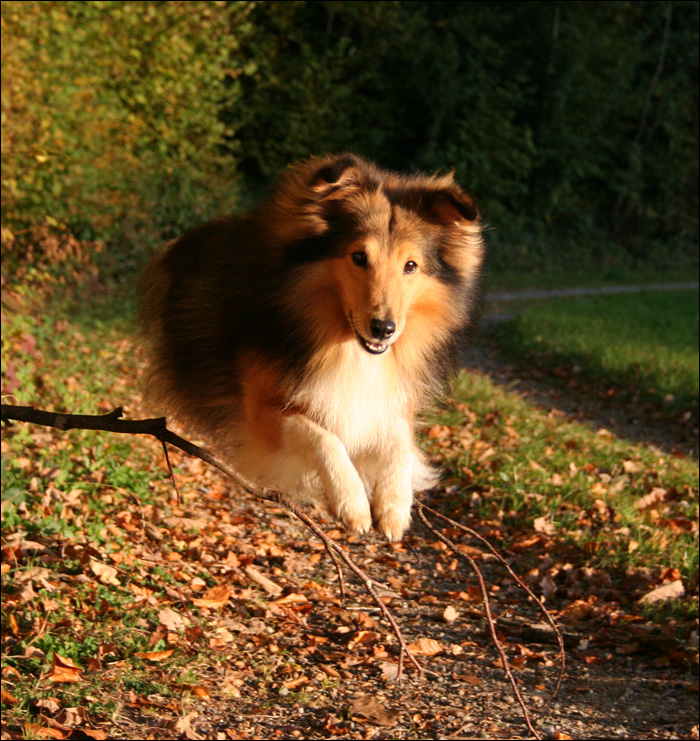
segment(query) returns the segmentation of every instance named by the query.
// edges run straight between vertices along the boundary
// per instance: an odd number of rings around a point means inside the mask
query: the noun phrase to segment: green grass
[[[430,452],[446,460],[453,478],[447,483],[457,487],[461,507],[482,519],[499,523],[507,544],[530,532],[536,518],[547,517],[559,545],[575,548],[566,558],[623,575],[629,568],[677,568],[689,582],[698,569],[697,517],[698,505],[698,464],[692,460],[661,455],[657,449],[616,439],[611,433],[568,421],[539,408],[509,390],[498,386],[485,375],[462,372],[452,392],[453,403],[436,414],[432,421],[444,427],[429,446]],[[652,506],[641,507],[642,498],[657,489],[660,501]],[[529,556],[536,558],[535,548]]]
[[[526,309],[500,332],[501,345],[521,356],[528,355],[549,365],[565,365],[576,373],[581,372],[603,383],[610,383],[666,403],[698,409],[698,292],[694,290],[679,291],[652,291],[639,293],[551,299]]]

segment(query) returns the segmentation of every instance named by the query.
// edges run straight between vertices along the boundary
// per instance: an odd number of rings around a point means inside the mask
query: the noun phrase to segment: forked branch
[[[165,418],[134,420],[122,420],[122,409],[118,408],[105,415],[87,415],[55,413],[28,407],[2,404],[2,421],[22,421],[55,428],[60,430],[83,429],[129,434],[148,434],[160,440],[167,454],[166,443],[210,464],[226,475],[251,496],[261,500],[274,502],[284,507],[294,515],[322,541],[338,572],[341,596],[344,600],[345,592],[341,562],[358,577],[389,623],[399,644],[400,652],[399,656],[398,677],[402,674],[405,655],[422,676],[425,672],[411,652],[393,615],[375,588],[377,583],[356,563],[341,545],[332,540],[314,520],[281,497],[277,492],[257,486],[210,452],[175,434],[167,428]],[[561,652],[561,666],[555,687],[545,706],[550,702],[559,689],[564,673],[564,645],[562,637],[548,611],[486,539],[478,533],[417,501],[415,507],[424,525],[456,555],[469,563],[477,577],[482,595],[485,614],[492,638],[501,658],[501,662],[522,710],[528,728],[535,738],[541,738],[530,719],[526,706],[496,634],[495,624],[491,613],[484,579],[475,561],[446,536],[427,518],[426,513],[443,521],[477,539],[505,566],[512,577],[535,601],[554,630]]]

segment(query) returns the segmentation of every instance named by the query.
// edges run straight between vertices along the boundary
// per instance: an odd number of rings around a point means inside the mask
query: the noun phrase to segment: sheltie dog
[[[435,483],[435,475],[413,440],[413,415],[450,371],[464,330],[472,320],[477,299],[483,245],[476,206],[450,176],[404,176],[385,171],[356,155],[324,156],[291,167],[281,175],[270,197],[250,212],[199,225],[169,244],[147,267],[143,282],[141,314],[151,358],[145,397],[149,405],[207,441],[214,451],[249,478],[291,499],[321,500],[349,531],[363,534],[373,525],[390,541],[400,540],[409,525],[413,493]]]

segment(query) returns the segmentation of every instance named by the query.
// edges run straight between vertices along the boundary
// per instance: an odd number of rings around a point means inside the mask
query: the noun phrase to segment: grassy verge
[[[662,456],[654,449],[616,439],[610,432],[565,421],[562,416],[540,410],[513,393],[497,386],[485,375],[463,372],[456,385],[451,406],[440,411],[429,433],[431,453],[447,461],[453,477],[447,484],[460,501],[459,508],[497,524],[497,537],[521,553],[526,563],[533,565],[543,556],[536,546],[567,551],[565,559],[578,566],[601,569],[620,584],[637,569],[673,570],[689,584],[697,580],[698,556],[698,513],[697,464],[687,459]],[[696,606],[691,599],[685,606],[690,615]]]
[[[690,411],[696,418],[698,407],[698,293],[694,290],[687,290],[551,299],[525,309],[499,333],[502,346],[509,352],[550,368],[559,368],[568,373],[586,376],[602,384],[616,384],[631,399],[647,398],[673,410]]]

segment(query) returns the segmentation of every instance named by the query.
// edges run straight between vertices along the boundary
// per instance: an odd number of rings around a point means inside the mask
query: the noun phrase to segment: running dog
[[[291,167],[280,176],[270,197],[250,212],[206,223],[181,235],[152,260],[143,276],[141,317],[151,356],[145,398],[151,407],[208,441],[214,451],[252,480],[293,500],[321,500],[351,532],[364,533],[373,525],[390,541],[400,540],[409,525],[413,493],[434,484],[435,474],[414,442],[413,422],[416,411],[436,391],[452,368],[465,328],[472,323],[478,298],[483,249],[478,213],[473,201],[450,176],[405,176],[383,170],[356,155],[321,156]]]

